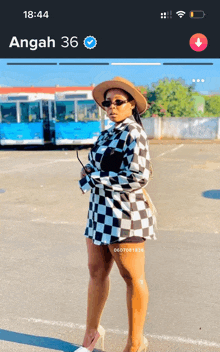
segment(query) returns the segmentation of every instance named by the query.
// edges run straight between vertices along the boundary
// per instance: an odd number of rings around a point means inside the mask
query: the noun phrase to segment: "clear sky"
[[[203,94],[220,93],[220,59],[134,59],[0,59],[0,86],[9,86],[13,87],[20,86],[53,86],[57,85],[64,86],[87,86],[94,83],[95,85],[105,80],[111,79],[116,76],[121,76],[131,81],[136,85],[150,85],[165,77],[177,79],[181,78],[185,80],[186,84],[192,84],[192,80],[195,79],[195,90]],[[167,66],[162,63],[169,63],[179,62],[184,63],[188,62],[207,63],[213,63],[213,65],[202,66],[198,65]],[[68,63],[83,63],[87,62],[94,63],[110,63],[110,65],[101,66],[69,65],[59,65],[59,63]],[[7,65],[7,63],[58,63],[54,66],[43,65],[43,66],[32,65],[30,66],[14,65]],[[112,65],[112,63],[161,63],[161,65],[154,65],[123,66]],[[201,81],[197,82],[197,78]],[[205,82],[201,82],[202,78]]]

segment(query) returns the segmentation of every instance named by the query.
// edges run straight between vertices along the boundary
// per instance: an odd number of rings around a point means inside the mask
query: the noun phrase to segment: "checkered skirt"
[[[121,241],[128,237],[137,236],[156,240],[156,235],[154,231],[154,222],[151,210],[144,198],[142,188],[146,186],[149,180],[150,172],[150,162],[149,147],[146,133],[143,129],[135,120],[133,116],[130,116],[117,126],[113,126],[109,129],[102,132],[88,155],[89,162],[86,166],[91,168],[92,172],[79,181],[79,185],[84,194],[91,189],[88,214],[86,229],[84,235],[92,239],[94,244],[99,245],[111,244],[117,241]]]

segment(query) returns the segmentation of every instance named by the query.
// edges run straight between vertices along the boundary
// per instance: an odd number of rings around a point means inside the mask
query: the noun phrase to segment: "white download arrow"
[[[199,48],[202,44],[202,41],[201,43],[200,38],[197,38],[197,41],[195,43]]]

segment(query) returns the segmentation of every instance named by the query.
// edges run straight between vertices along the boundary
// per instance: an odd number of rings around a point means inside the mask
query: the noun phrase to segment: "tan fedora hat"
[[[102,105],[102,103],[104,100],[104,94],[107,90],[115,88],[122,89],[127,92],[133,97],[136,102],[136,104],[139,114],[143,114],[147,109],[148,108],[148,104],[146,99],[136,87],[129,81],[124,78],[120,77],[115,77],[111,80],[105,81],[99,84],[93,89],[92,94],[94,99],[100,107],[104,109]]]

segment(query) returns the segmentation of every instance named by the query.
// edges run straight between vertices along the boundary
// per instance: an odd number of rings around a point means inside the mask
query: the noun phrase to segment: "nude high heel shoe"
[[[101,347],[104,352],[104,343],[105,329],[100,325],[99,324],[96,334],[91,343],[88,347],[84,347],[82,346],[73,352],[92,352],[95,346],[95,345],[99,338],[101,338]]]
[[[142,351],[146,352],[148,348],[149,343],[145,336],[143,336],[142,342],[140,346],[136,352],[144,352]]]

